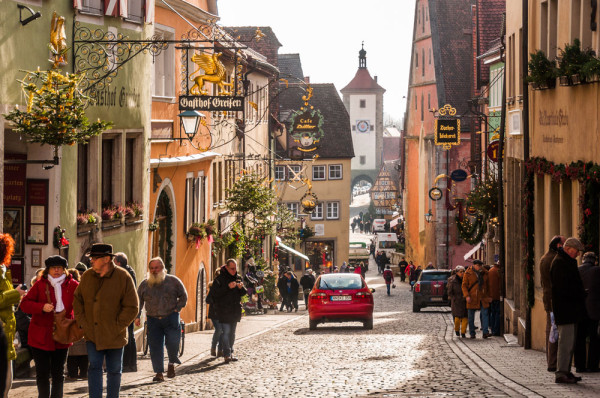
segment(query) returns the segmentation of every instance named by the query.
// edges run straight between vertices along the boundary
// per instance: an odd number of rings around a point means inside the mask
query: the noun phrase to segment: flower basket
[[[121,219],[112,219],[110,220],[102,220],[102,222],[101,227],[103,231],[112,229],[119,228],[123,225]]]

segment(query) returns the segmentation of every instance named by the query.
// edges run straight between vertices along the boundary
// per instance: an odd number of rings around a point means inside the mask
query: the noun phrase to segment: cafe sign
[[[456,109],[447,104],[438,110],[440,117],[435,120],[435,130],[434,134],[435,138],[435,144],[440,145],[446,150],[450,149],[453,145],[460,145],[460,119],[453,116],[456,114]]]
[[[189,110],[208,111],[206,112],[215,111],[225,111],[229,112],[242,111],[244,110],[244,97],[238,96],[231,97],[229,96],[203,96],[179,96],[179,110],[184,111]]]
[[[323,127],[324,119],[320,111],[313,109],[307,109],[295,113],[292,117],[290,132],[295,142],[299,144],[297,149],[303,152],[311,152],[317,150],[319,146],[317,145],[323,137],[324,135]]]

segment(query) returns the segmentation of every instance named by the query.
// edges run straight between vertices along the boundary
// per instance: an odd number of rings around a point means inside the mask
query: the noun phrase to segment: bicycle
[[[180,320],[180,341],[178,349],[178,357],[182,356],[184,352],[185,342],[185,322]],[[143,356],[146,356],[148,353],[148,333],[147,320],[144,323],[144,331],[142,339],[142,348]]]

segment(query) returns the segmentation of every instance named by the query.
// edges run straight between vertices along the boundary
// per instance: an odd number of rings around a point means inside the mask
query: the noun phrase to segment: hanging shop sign
[[[450,149],[452,145],[460,145],[460,119],[453,116],[456,115],[456,109],[447,104],[438,110],[440,117],[435,120],[435,144],[440,145],[446,150]]]
[[[309,190],[308,190],[301,199],[301,203],[304,213],[308,214],[312,213],[318,204],[318,199],[316,195]]]
[[[487,148],[487,154],[489,159],[496,163],[498,162],[499,142],[498,140],[490,143]]]
[[[441,199],[443,195],[441,190],[437,187],[436,187],[429,189],[429,196],[431,200],[436,201],[440,200]]]
[[[457,182],[461,182],[467,179],[468,175],[466,171],[462,169],[456,169],[450,174],[451,179]]]
[[[311,152],[316,150],[319,148],[318,144],[324,135],[323,127],[324,119],[320,111],[313,109],[306,109],[295,113],[292,117],[290,132],[295,142],[300,143],[297,149],[303,152]]]
[[[187,110],[210,111],[225,111],[229,112],[242,111],[244,110],[244,97],[210,96],[179,96],[179,110],[183,111]]]

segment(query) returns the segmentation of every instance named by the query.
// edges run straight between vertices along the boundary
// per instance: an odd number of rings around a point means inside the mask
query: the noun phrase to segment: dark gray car
[[[430,270],[423,270],[414,286],[413,293],[413,312],[419,312],[422,308],[435,306],[436,307],[450,306],[450,301],[447,292],[447,281],[451,274],[451,270],[439,269],[434,269]]]

